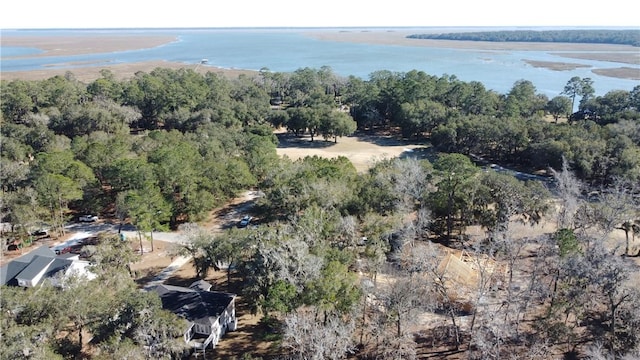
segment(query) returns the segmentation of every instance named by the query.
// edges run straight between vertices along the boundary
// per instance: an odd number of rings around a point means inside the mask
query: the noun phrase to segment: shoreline
[[[207,65],[192,64],[164,61],[148,61],[144,62],[139,62],[123,64],[114,64],[94,66],[71,67],[63,69],[59,68],[10,72],[2,72],[1,80],[23,80],[32,81],[43,80],[57,76],[64,76],[70,72],[76,80],[87,83],[94,81],[102,77],[101,70],[110,70],[117,80],[125,80],[133,78],[137,72],[143,72],[148,73],[157,68],[182,69],[186,69],[190,68],[201,74],[205,74],[208,72],[213,72],[230,79],[234,79],[241,75],[253,75],[259,72],[251,70],[221,68]]]
[[[304,34],[317,40],[384,45],[403,46],[419,46],[441,48],[487,51],[544,51],[550,54],[574,60],[591,60],[609,62],[619,64],[640,65],[640,49],[629,45],[568,43],[498,42],[451,40],[417,39],[405,37],[420,31],[398,30],[327,30],[325,31],[309,31]],[[592,73],[604,76],[629,80],[640,80],[640,69],[633,68],[626,66],[611,68],[592,68]],[[544,62],[521,59],[533,66],[555,71],[562,71],[582,67],[592,67],[584,64],[561,62]]]
[[[55,56],[67,56],[82,55],[146,49],[157,47],[178,41],[178,37],[174,36],[158,36],[148,35],[142,36],[130,35],[99,35],[93,34],[89,36],[50,36],[46,37],[38,36],[2,36],[0,40],[1,46],[14,47],[22,47],[40,49],[42,53],[5,57],[8,59],[22,59]]]
[[[611,52],[636,52],[640,52],[639,48],[628,45],[604,44],[576,43],[526,42],[501,42],[479,41],[451,40],[421,39],[407,38],[406,36],[418,33],[424,33],[424,31],[408,30],[320,30],[303,32],[305,35],[319,40],[376,44],[411,46],[419,46],[461,49],[493,50],[544,51],[588,51]]]
[[[630,80],[640,80],[640,69],[623,65],[640,65],[640,49],[626,45],[547,43],[492,42],[446,40],[412,39],[405,37],[421,30],[377,29],[372,30],[340,29],[320,29],[318,30],[302,30],[301,34],[318,40],[355,43],[400,46],[418,46],[487,51],[546,51],[553,55],[578,60],[590,60],[605,61],[621,65],[614,68],[592,68],[591,72],[598,75]],[[86,36],[1,36],[0,43],[4,46],[36,48],[42,51],[41,53],[8,57],[6,59],[23,59],[43,57],[79,55],[145,49],[162,46],[179,40],[177,36],[161,35],[105,35],[94,34]],[[166,67],[175,69],[193,67],[203,74],[209,71],[217,72],[229,77],[236,77],[240,74],[256,74],[255,70],[231,69],[224,69],[211,66],[200,66],[164,61],[149,61],[136,63],[91,65],[84,63],[73,63],[63,64],[65,69],[55,68],[9,72],[2,70],[0,78],[8,80],[41,80],[71,72],[80,81],[93,81],[101,77],[100,71],[104,69],[111,70],[118,79],[132,78],[139,71],[148,72],[158,67]],[[578,62],[543,62],[521,59],[531,65],[555,71],[561,71],[579,67],[592,67]],[[53,67],[62,64],[49,64]]]

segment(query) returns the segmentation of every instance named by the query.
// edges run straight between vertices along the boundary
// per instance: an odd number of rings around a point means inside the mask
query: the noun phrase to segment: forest
[[[458,33],[428,34],[415,34],[407,36],[408,38],[425,39],[458,40],[479,41],[510,42],[553,42],[576,43],[610,44],[640,46],[640,30],[605,30],[583,29],[581,30],[523,30],[501,31],[472,32]]]
[[[573,77],[554,99],[538,93],[531,80],[519,80],[506,95],[487,89],[479,82],[462,82],[453,75],[433,76],[420,71],[372,73],[368,79],[338,76],[328,67],[280,73],[263,69],[255,75],[229,79],[211,72],[202,75],[188,69],[158,69],[119,81],[106,69],[100,78],[87,84],[75,80],[72,72],[40,81],[1,81],[1,218],[13,228],[2,240],[29,243],[31,231],[44,223],[62,236],[67,222],[86,212],[133,225],[142,232],[189,227],[189,243],[176,251],[191,255],[199,277],[205,278],[222,258],[229,265],[228,280],[241,284],[240,294],[271,331],[262,335],[275,345],[270,358],[329,359],[418,359],[422,358],[479,359],[631,359],[640,355],[640,297],[638,272],[640,221],[640,86],[597,96],[592,79]],[[161,308],[157,295],[139,291],[129,267],[137,256],[113,235],[106,234],[87,252],[97,276],[94,280],[73,280],[61,288],[47,285],[36,288],[1,287],[0,359],[180,359],[189,354],[181,335],[181,319]],[[309,156],[296,160],[277,156],[278,139],[273,130],[282,128],[291,135],[330,145],[351,134],[393,134],[400,138],[424,143],[430,155],[379,160],[366,171],[359,173],[345,156],[332,159]],[[250,188],[262,192],[254,210],[259,225],[215,234],[197,228],[209,211]],[[491,169],[496,163],[537,177],[529,182]],[[543,223],[555,224],[552,232],[529,237],[524,229]],[[236,358],[259,358],[247,353]],[[470,236],[473,228],[482,236]]]

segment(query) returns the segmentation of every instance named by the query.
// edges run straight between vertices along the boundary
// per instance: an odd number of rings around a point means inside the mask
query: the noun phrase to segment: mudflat
[[[575,51],[624,52],[634,52],[640,56],[640,49],[629,45],[599,44],[565,43],[508,42],[471,41],[453,40],[440,40],[407,38],[407,35],[428,33],[427,31],[417,30],[335,30],[309,31],[305,35],[322,40],[391,45],[419,46],[449,48],[487,50],[552,51]]]
[[[86,36],[53,36],[49,37],[35,36],[2,36],[0,42],[2,46],[28,47],[40,49],[42,53],[12,57],[15,58],[25,58],[51,56],[66,56],[134,50],[151,48],[167,44],[179,40],[174,36],[164,36],[98,35]],[[191,67],[199,73],[214,72],[234,79],[241,74],[252,74],[252,71],[236,69],[225,69],[207,66],[186,65],[182,63],[163,61],[146,61],[142,62],[119,64],[103,64],[92,66],[88,62],[66,64],[66,69],[55,68],[12,72],[2,72],[1,79],[8,80],[41,80],[71,72],[76,79],[83,82],[91,82],[101,77],[100,70],[109,69],[118,80],[131,78],[138,72],[149,72],[157,68],[168,68],[175,69]]]
[[[151,48],[179,40],[174,36],[152,36],[116,35],[112,34],[98,35],[93,34],[89,36],[54,36],[48,37],[23,35],[19,36],[9,36],[3,35],[0,41],[2,46],[25,47],[36,48],[42,50],[42,53],[25,56],[14,57],[14,58],[25,57],[64,56],[133,50]]]
[[[132,79],[138,71],[148,73],[157,68],[165,68],[176,69],[189,68],[194,69],[197,73],[204,74],[208,72],[216,73],[230,79],[235,79],[241,74],[255,74],[256,72],[250,70],[232,69],[227,69],[210,66],[187,65],[183,63],[164,61],[146,61],[140,62],[121,64],[114,64],[94,66],[72,67],[65,69],[45,69],[25,71],[7,72],[2,72],[0,78],[4,80],[42,80],[59,75],[64,76],[67,72],[71,72],[76,80],[86,83],[92,82],[102,77],[101,71],[105,69],[111,71],[115,78],[119,80]]]
[[[444,40],[410,39],[406,35],[422,33],[418,30],[387,30],[383,29],[361,30],[318,29],[305,32],[306,36],[312,37],[320,40],[403,46],[417,46],[485,50],[547,51],[567,58],[606,61],[625,64],[640,65],[640,49],[631,46],[602,44],[544,43],[464,41]],[[40,49],[42,53],[20,56],[24,58],[34,57],[78,55],[151,48],[177,41],[177,37],[172,36],[130,35],[120,35],[114,34],[79,36],[30,36],[22,34],[21,36],[1,36],[0,43],[4,46],[28,47]],[[93,66],[89,63],[81,63],[66,64],[68,69],[47,69],[11,72],[2,72],[1,78],[7,80],[19,79],[28,80],[41,80],[57,75],[64,75],[68,70],[80,81],[89,82],[99,78],[101,69],[110,69],[117,79],[131,78],[138,71],[148,72],[158,67],[177,68],[190,67],[201,73],[212,71],[232,78],[242,74],[256,73],[248,70],[218,68],[210,66],[200,66],[162,61],[143,62],[122,64],[97,64]],[[592,71],[600,75],[626,79],[640,80],[640,70],[629,66],[622,66],[617,68],[607,69],[593,69]],[[566,62],[538,62],[533,65],[559,71],[582,66],[578,63]],[[531,64],[532,60],[522,59]]]
[[[459,49],[469,49],[490,51],[495,50],[510,51],[546,51],[555,55],[567,58],[603,61],[636,65],[640,65],[640,48],[627,45],[602,44],[564,43],[505,42],[471,41],[420,39],[408,38],[407,35],[428,33],[427,31],[417,30],[337,30],[311,31],[306,34],[320,40],[403,46],[420,46]],[[598,75],[625,79],[640,80],[640,69],[624,66],[617,68],[591,70]],[[564,62],[538,62],[527,59],[521,59],[533,66],[546,68],[551,70],[560,71],[584,66],[584,64]]]

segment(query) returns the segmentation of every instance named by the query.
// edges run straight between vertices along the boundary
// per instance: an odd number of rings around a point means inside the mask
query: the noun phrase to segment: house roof
[[[195,322],[209,326],[216,322],[220,316],[234,299],[236,295],[231,293],[206,291],[200,288],[201,283],[195,282],[190,288],[167,285],[159,285],[155,290],[160,296],[163,308],[172,312],[182,317],[191,322]]]
[[[19,257],[0,267],[0,285],[17,285],[16,276],[22,272],[25,268],[29,266],[33,259],[37,256],[55,258],[56,254],[47,246],[43,245]]]
[[[36,256],[43,256],[56,257],[55,252],[45,245],[42,245],[11,261],[13,262],[18,262],[29,263]]]
[[[30,263],[18,274],[14,278],[21,280],[33,281],[41,272],[43,278],[48,278],[53,276],[59,272],[65,270],[70,267],[74,260],[52,258],[52,257],[38,255],[34,257]]]
[[[194,290],[209,291],[211,291],[210,290],[212,286],[211,284],[203,280],[198,280],[190,285],[189,288]]]
[[[16,276],[17,279],[30,280],[34,279],[36,276],[46,270],[53,261],[54,257],[42,256],[36,255],[38,256],[33,257],[32,261],[18,274]]]
[[[42,246],[0,267],[0,285],[9,285],[18,286],[18,279],[29,281],[36,279],[38,275],[42,273],[42,278],[48,278],[52,277],[58,273],[66,270],[73,266],[74,262],[79,262],[72,259],[59,257],[47,246]]]
[[[16,277],[29,263],[14,260],[6,264],[0,268],[0,285],[17,285]]]
[[[61,271],[65,271],[70,267],[71,267],[74,262],[73,260],[69,259],[62,259],[56,258],[50,265],[45,274],[45,277],[51,277]]]

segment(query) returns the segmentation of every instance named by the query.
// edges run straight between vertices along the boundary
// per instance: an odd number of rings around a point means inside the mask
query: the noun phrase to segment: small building
[[[185,342],[189,343],[196,351],[204,351],[209,346],[214,349],[221,337],[228,331],[234,331],[237,327],[237,320],[235,312],[235,294],[223,292],[210,291],[211,285],[202,279],[191,284],[189,288],[162,284],[157,286],[155,290],[161,298],[163,308],[172,312],[190,322],[183,335]]]
[[[55,286],[62,286],[61,280],[67,278],[74,276],[83,276],[89,279],[96,277],[89,270],[89,262],[80,260],[67,256],[59,256],[51,249],[46,246],[42,246],[18,258],[11,261],[0,268],[0,285],[18,286],[25,287],[34,287],[42,283],[45,279],[49,279]]]

